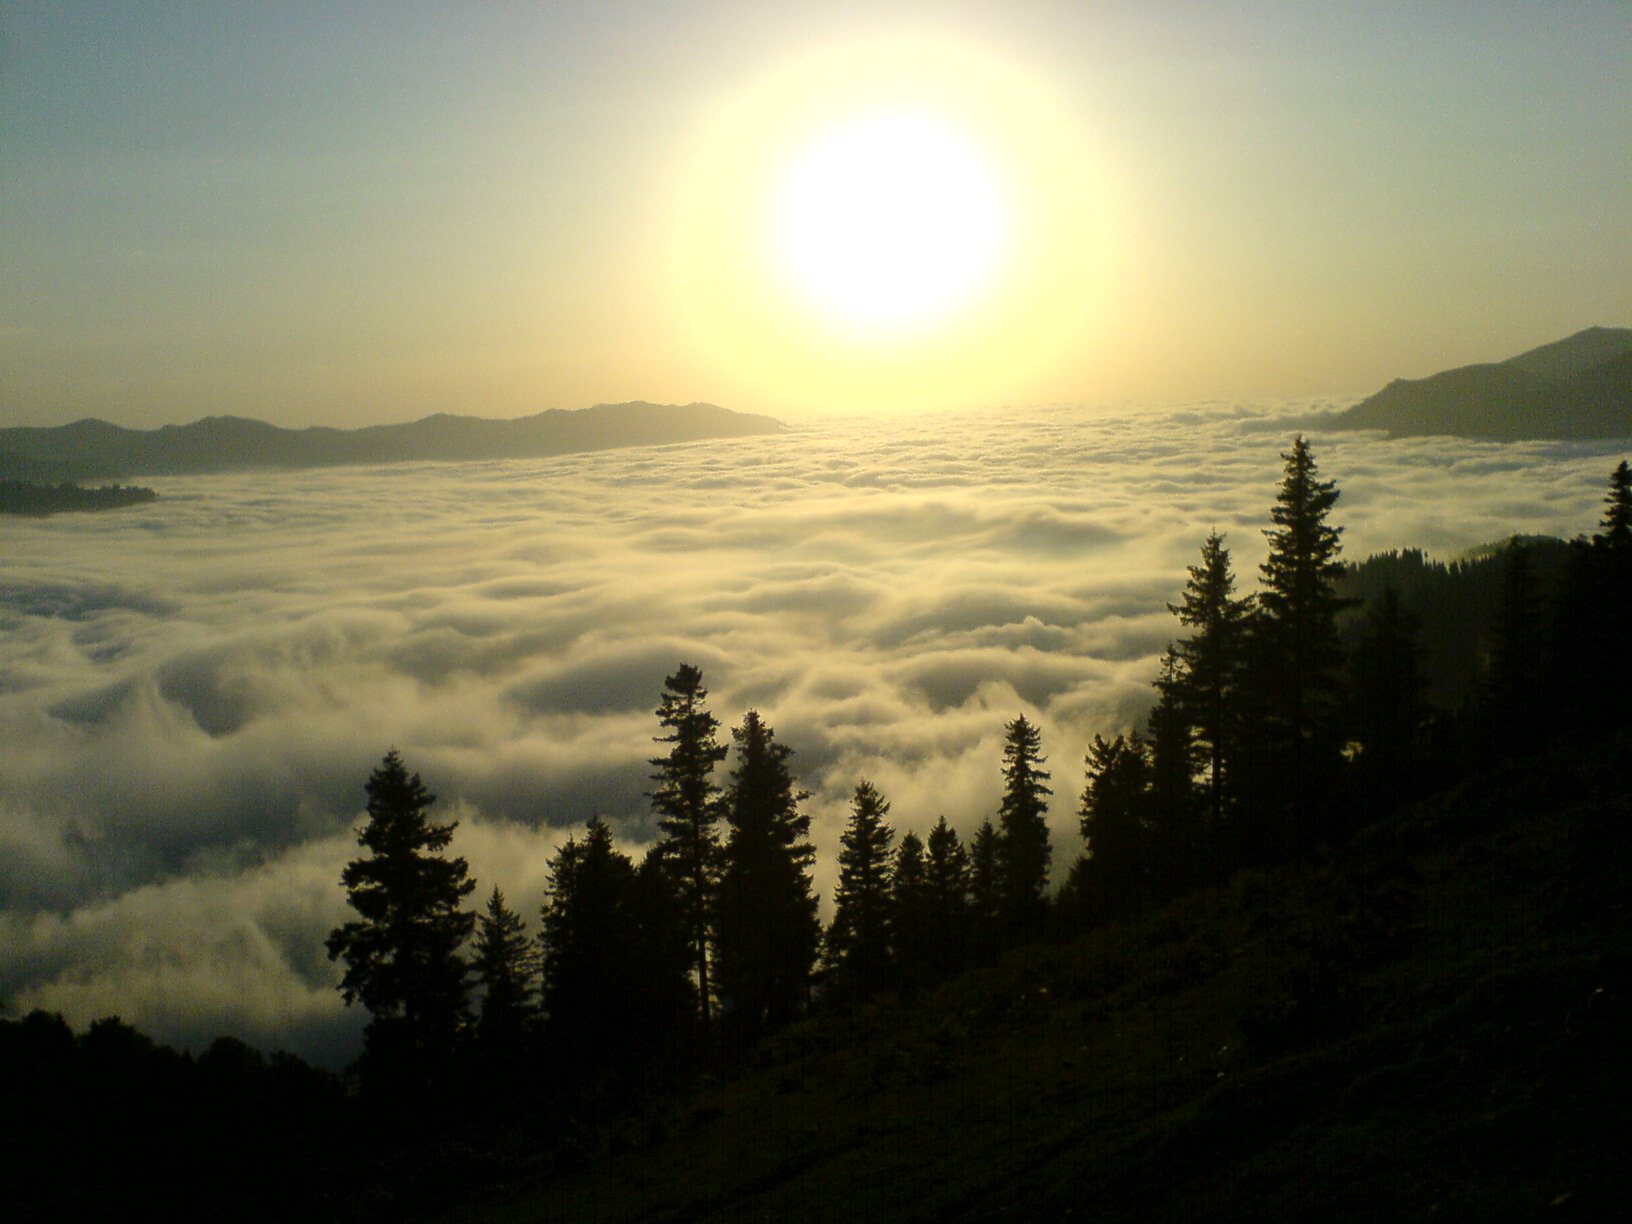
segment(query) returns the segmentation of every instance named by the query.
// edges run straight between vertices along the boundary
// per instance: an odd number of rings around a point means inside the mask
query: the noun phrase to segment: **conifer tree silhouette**
[[[1625,694],[1632,689],[1632,648],[1625,629],[1632,604],[1632,468],[1623,460],[1611,474],[1602,518],[1591,538],[1579,537],[1572,542],[1562,580],[1551,610],[1551,633],[1547,644],[1548,696],[1565,719],[1581,727],[1603,730],[1632,720]]]
[[[1599,531],[1594,537],[1594,543],[1613,550],[1632,550],[1632,468],[1623,459],[1611,475],[1610,488],[1604,499],[1606,507]]]
[[[1245,636],[1251,608],[1251,599],[1235,597],[1229,552],[1217,532],[1210,534],[1201,549],[1201,563],[1188,569],[1189,578],[1180,603],[1167,605],[1182,625],[1196,631],[1173,647],[1177,663],[1171,683],[1174,703],[1186,715],[1207,764],[1207,796],[1210,825],[1215,829],[1225,816],[1226,772],[1233,763],[1239,743],[1237,693],[1245,660]]]
[[[1599,532],[1593,538],[1594,568],[1599,571],[1594,608],[1587,620],[1587,640],[1599,651],[1601,673],[1592,687],[1590,715],[1600,727],[1621,726],[1632,719],[1627,693],[1632,692],[1632,646],[1626,626],[1632,617],[1632,470],[1624,459],[1612,473]]]
[[[356,838],[369,854],[347,864],[341,878],[359,918],[336,927],[325,941],[329,957],[346,962],[340,989],[346,1003],[361,1002],[373,1015],[366,1034],[367,1053],[376,1069],[405,1087],[430,1075],[450,1056],[468,1012],[468,966],[461,951],[476,919],[459,905],[475,888],[464,859],[443,857],[458,822],[439,825],[429,822],[425,811],[436,801],[417,774],[409,775],[398,752],[392,748],[366,784],[369,819]]]
[[[737,757],[721,804],[731,833],[724,850],[716,914],[717,972],[723,1019],[735,1041],[747,1044],[791,1021],[808,1002],[810,976],[822,933],[809,875],[815,853],[808,840],[809,816],[799,809],[807,794],[796,789],[786,761],[791,754],[757,712],[750,710],[732,734]]]
[[[704,1041],[709,1040],[711,1025],[711,962],[712,920],[719,869],[719,788],[713,781],[713,771],[728,752],[717,740],[718,723],[708,711],[701,670],[684,663],[666,681],[657,714],[667,732],[654,740],[672,745],[667,755],[648,762],[658,770],[650,779],[658,785],[649,795],[663,836],[659,843],[659,859],[680,902],[695,977],[699,1022]]]
[[[1136,733],[1107,740],[1096,734],[1084,762],[1086,778],[1079,811],[1080,827],[1087,848],[1071,883],[1076,903],[1093,919],[1102,921],[1136,913],[1146,901],[1146,870],[1150,851],[1146,817],[1150,809],[1151,768],[1146,746]]]
[[[867,997],[883,988],[888,979],[890,955],[890,848],[895,833],[885,821],[891,804],[865,779],[858,783],[852,800],[851,815],[841,839],[838,882],[835,891],[835,914],[826,938],[826,956],[837,996]]]
[[[554,1076],[565,1085],[625,1096],[638,1091],[656,1065],[683,1046],[696,1026],[689,979],[691,946],[677,920],[682,912],[657,861],[650,851],[640,866],[615,846],[609,826],[598,817],[589,819],[582,836],[571,836],[552,856],[539,936],[546,1038]]]
[[[519,1057],[538,1019],[538,974],[541,966],[537,944],[527,935],[524,921],[505,903],[501,889],[495,884],[484,912],[478,916],[471,963],[481,998],[477,1024],[477,1038],[490,1060],[501,1064],[507,1059]]]
[[[587,1081],[611,1071],[625,1050],[624,1029],[630,1021],[638,934],[632,923],[629,903],[635,876],[634,862],[614,846],[609,827],[599,818],[590,819],[582,838],[570,837],[551,858],[539,940],[542,953],[543,998],[550,1049],[555,1053],[557,1075],[568,1081]]]
[[[1326,521],[1339,496],[1335,482],[1320,480],[1312,453],[1302,435],[1282,457],[1286,465],[1272,515],[1275,526],[1265,531],[1271,550],[1261,569],[1261,586],[1252,623],[1248,676],[1254,752],[1258,754],[1250,779],[1264,851],[1276,858],[1308,849],[1316,840],[1333,832],[1341,744],[1338,731],[1343,655],[1335,618],[1351,602],[1338,594],[1336,584],[1342,573],[1340,529]]]
[[[930,927],[924,955],[928,972],[935,979],[945,978],[965,967],[969,954],[970,898],[968,853],[943,815],[932,828],[925,842],[924,864],[925,900]]]
[[[930,916],[923,841],[916,832],[909,831],[901,837],[892,867],[891,922],[892,947],[898,983],[907,990],[915,989],[926,981],[926,950],[931,938],[929,930]]]
[[[1022,715],[1006,724],[1003,771],[1004,785],[998,821],[999,904],[1008,939],[1023,940],[1039,933],[1045,912],[1044,896],[1051,859],[1051,846],[1046,816],[1050,774],[1041,767],[1047,759],[1040,755],[1040,732]]]
[[[1218,822],[1209,818],[1204,797],[1197,789],[1195,773],[1198,753],[1192,722],[1183,705],[1183,681],[1177,648],[1171,644],[1163,657],[1162,670],[1155,685],[1159,697],[1148,718],[1148,738],[1143,747],[1149,763],[1150,785],[1145,817],[1150,853],[1144,868],[1156,895],[1173,896],[1212,874]]]
[[[1503,577],[1501,598],[1491,639],[1486,680],[1487,725],[1486,748],[1502,755],[1521,749],[1531,740],[1541,718],[1544,680],[1542,598],[1531,564],[1529,549],[1523,541],[1514,537],[1503,551]]]
[[[1420,620],[1404,607],[1396,589],[1391,585],[1367,605],[1351,662],[1352,736],[1357,749],[1356,782],[1361,807],[1368,818],[1384,815],[1411,795],[1423,773],[1419,737],[1428,716],[1422,663],[1424,652],[1419,643]]]

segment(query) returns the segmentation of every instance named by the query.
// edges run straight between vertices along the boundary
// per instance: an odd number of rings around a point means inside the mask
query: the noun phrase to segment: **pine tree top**
[[[1632,468],[1623,459],[1611,475],[1610,488],[1604,498],[1606,509],[1599,534],[1595,536],[1595,542],[1614,549],[1632,548]]]

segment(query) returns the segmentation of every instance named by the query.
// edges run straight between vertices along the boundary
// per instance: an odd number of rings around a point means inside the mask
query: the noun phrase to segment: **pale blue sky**
[[[843,407],[698,344],[669,276],[681,228],[675,195],[718,119],[806,57],[888,41],[971,50],[1032,84],[1091,167],[1106,269],[1076,333],[1006,381],[1001,370],[969,394],[1010,402],[1367,394],[1389,378],[1508,355],[1590,325],[1632,324],[1632,7],[1624,3],[1201,4],[879,3],[862,4],[7,3],[0,11],[0,424],[48,424],[88,415],[145,426],[229,412],[292,424],[363,424],[447,411],[500,416],[621,399],[693,400],[786,414]]]

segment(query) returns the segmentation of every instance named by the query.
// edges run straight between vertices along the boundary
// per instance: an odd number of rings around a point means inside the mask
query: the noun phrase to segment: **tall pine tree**
[[[1355,787],[1363,814],[1368,818],[1383,816],[1419,791],[1429,764],[1424,758],[1423,732],[1428,716],[1419,619],[1404,607],[1394,586],[1390,585],[1366,607],[1361,630],[1351,660],[1351,737],[1356,748]]]
[[[923,841],[916,832],[909,831],[901,838],[893,863],[891,897],[891,938],[896,980],[903,990],[916,990],[930,979],[928,963],[929,948],[933,940],[931,912],[925,866]]]
[[[1600,531],[1594,535],[1594,543],[1609,550],[1632,550],[1632,469],[1626,460],[1622,460],[1611,474],[1609,490],[1604,498],[1606,508],[1600,526]]]
[[[1541,726],[1546,669],[1543,662],[1545,640],[1542,597],[1526,543],[1514,536],[1503,551],[1503,583],[1496,621],[1492,633],[1485,683],[1486,724],[1485,749],[1499,760],[1518,752],[1534,751],[1534,736]]]
[[[657,786],[650,796],[663,836],[659,843],[659,860],[670,879],[681,910],[683,926],[690,948],[700,1026],[705,1043],[711,1028],[711,923],[719,871],[718,790],[712,773],[728,752],[717,740],[718,723],[706,708],[707,693],[700,669],[684,663],[668,678],[656,713],[666,732],[654,740],[671,745],[667,755],[648,762],[659,771],[650,776]]]
[[[806,793],[797,790],[786,761],[792,750],[780,743],[756,711],[749,711],[733,733],[736,758],[722,804],[731,833],[725,846],[716,913],[717,979],[722,1005],[722,1020],[735,1041],[744,1045],[791,1022],[807,1003],[811,972],[820,941],[820,926],[809,874],[815,853],[808,840],[809,816],[799,809]]]
[[[1040,755],[1040,732],[1022,715],[1006,724],[1003,769],[1004,786],[999,810],[997,846],[1002,923],[1011,942],[1037,937],[1041,930],[1046,910],[1044,896],[1051,860],[1051,846],[1046,816],[1050,774],[1041,767],[1047,759]]]
[[[476,1031],[478,1042],[485,1054],[497,1062],[519,1057],[530,1040],[539,1017],[537,976],[540,968],[537,946],[527,934],[523,920],[506,905],[501,889],[494,886],[484,913],[477,918],[472,964],[481,999]]]
[[[1632,616],[1632,468],[1623,460],[1612,473],[1600,527],[1589,540],[1576,542],[1554,616],[1552,696],[1578,726],[1594,731],[1625,724],[1632,716],[1627,694],[1632,690],[1632,645],[1625,627]]]
[[[476,919],[460,905],[474,888],[465,859],[443,857],[458,823],[431,824],[426,811],[436,800],[416,774],[409,774],[399,753],[393,748],[366,782],[368,820],[356,837],[368,854],[347,864],[341,878],[358,918],[335,928],[325,940],[329,957],[347,964],[339,989],[346,1003],[361,1002],[373,1015],[365,1035],[370,1070],[396,1088],[411,1090],[434,1075],[450,1056],[468,1014],[468,966],[462,950]]]
[[[891,806],[869,781],[861,780],[854,793],[850,819],[841,838],[838,881],[835,893],[835,915],[826,937],[826,958],[831,974],[832,989],[835,996],[865,998],[881,990],[888,982],[890,967],[890,847],[895,834],[885,820]]]
[[[1321,480],[1307,442],[1299,435],[1283,458],[1286,467],[1272,515],[1276,527],[1264,531],[1271,549],[1261,571],[1249,676],[1255,747],[1259,757],[1251,778],[1263,852],[1276,857],[1308,849],[1316,840],[1334,831],[1341,746],[1337,719],[1341,706],[1343,653],[1336,625],[1337,614],[1351,603],[1337,593],[1336,584],[1344,569],[1339,559],[1341,528],[1330,525],[1326,518],[1340,496],[1334,482]]]
[[[982,962],[992,956],[1000,944],[1001,900],[1001,871],[999,851],[999,834],[988,818],[982,822],[971,839],[968,851],[969,865],[969,907],[968,948],[971,961]]]
[[[1151,783],[1146,825],[1151,853],[1148,869],[1155,896],[1172,897],[1210,876],[1213,821],[1207,818],[1205,797],[1198,792],[1195,779],[1197,752],[1192,721],[1183,707],[1181,669],[1176,648],[1170,645],[1165,655],[1157,683],[1158,699],[1149,716],[1146,750],[1150,765]]]
[[[1079,811],[1081,832],[1087,847],[1071,878],[1074,905],[1093,922],[1129,916],[1139,911],[1147,901],[1150,848],[1146,819],[1151,800],[1151,768],[1147,749],[1136,733],[1107,740],[1095,735],[1085,762],[1086,780]]]
[[[962,969],[968,961],[970,917],[968,854],[943,814],[932,828],[925,842],[924,865],[925,896],[930,928],[924,955],[928,972],[935,979],[945,978]]]
[[[1173,703],[1185,714],[1206,761],[1209,824],[1216,829],[1225,815],[1226,771],[1233,765],[1239,742],[1237,692],[1244,663],[1245,636],[1251,601],[1235,597],[1229,553],[1220,534],[1211,533],[1201,548],[1201,564],[1188,568],[1189,578],[1180,604],[1168,606],[1182,625],[1195,631],[1174,646],[1177,663],[1171,683]]]
[[[637,868],[628,856],[614,846],[608,825],[597,818],[589,820],[583,839],[569,838],[552,858],[539,940],[543,950],[543,991],[547,1033],[557,1076],[566,1081],[628,1090],[680,1034],[656,1031],[656,1025],[674,1026],[690,1007],[685,978],[687,954],[673,938],[673,914],[663,911],[664,887],[654,902],[652,887],[663,883],[651,869]]]

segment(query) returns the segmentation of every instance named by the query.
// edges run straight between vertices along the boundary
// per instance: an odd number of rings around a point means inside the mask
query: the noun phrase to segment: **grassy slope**
[[[1096,1219],[1100,1221],[1598,1219],[1614,1216],[1631,1139],[1632,1077],[1620,1049],[1632,1019],[1632,805],[1628,798],[1632,742],[1624,738],[1591,752],[1513,768],[1388,822],[1324,866],[1246,876],[1220,892],[1064,947],[1031,949],[951,984],[918,1007],[883,1005],[811,1022],[781,1036],[745,1075],[701,1090],[634,1126],[614,1149],[574,1170],[519,1178],[441,1218],[452,1224],[571,1221]]]

